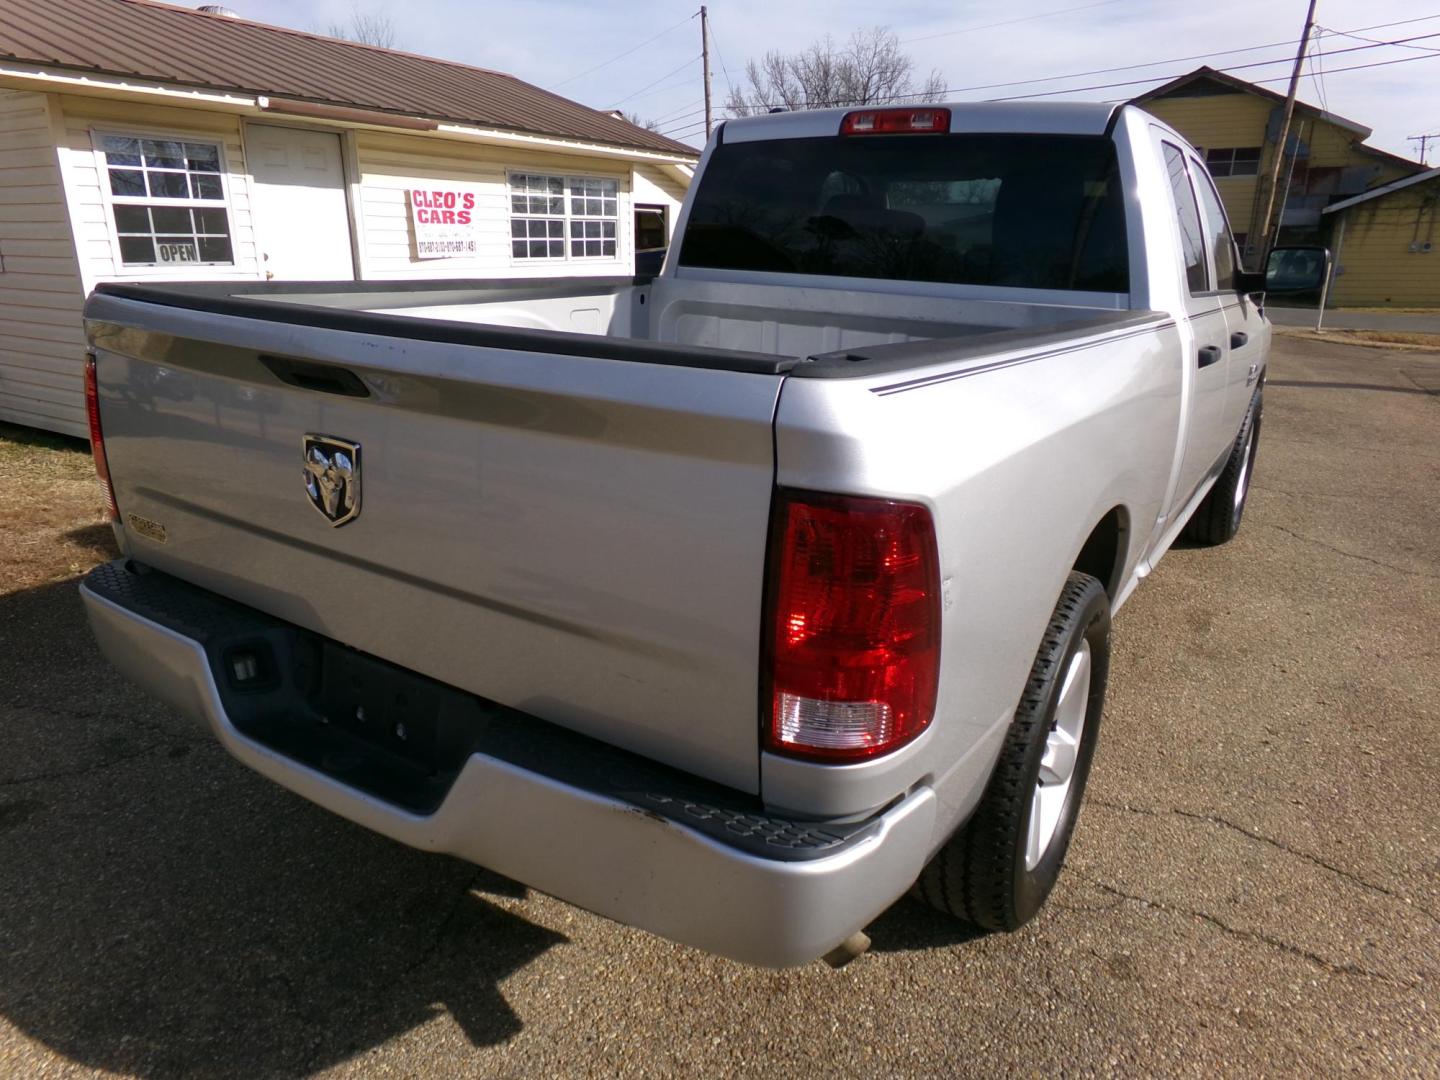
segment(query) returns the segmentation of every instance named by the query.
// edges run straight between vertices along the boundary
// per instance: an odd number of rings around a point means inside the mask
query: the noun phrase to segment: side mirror
[[[1323,247],[1278,247],[1271,250],[1267,262],[1265,276],[1265,291],[1271,294],[1289,294],[1310,292],[1320,290],[1329,276],[1331,257],[1329,250]]]
[[[1327,248],[1315,246],[1274,247],[1269,253],[1264,273],[1246,272],[1237,275],[1237,287],[1242,294],[1261,292],[1273,295],[1297,294],[1320,291],[1330,275],[1331,253]]]

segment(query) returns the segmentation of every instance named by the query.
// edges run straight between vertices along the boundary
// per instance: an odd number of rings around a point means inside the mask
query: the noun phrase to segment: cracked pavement
[[[754,971],[623,928],[465,864],[405,849],[322,812],[240,768],[207,737],[121,681],[96,654],[74,591],[76,565],[108,557],[87,468],[52,481],[43,517],[56,553],[48,571],[30,536],[22,570],[11,570],[0,538],[0,895],[0,1076],[295,1076],[873,1074],[1440,1075],[1440,844],[1433,795],[1440,736],[1440,355],[1279,339],[1251,503],[1241,535],[1228,547],[1172,551],[1117,619],[1110,695],[1091,786],[1066,873],[1043,916],[1016,935],[976,937],[908,898],[875,921],[872,952],[843,970]],[[14,485],[0,454],[0,510]]]

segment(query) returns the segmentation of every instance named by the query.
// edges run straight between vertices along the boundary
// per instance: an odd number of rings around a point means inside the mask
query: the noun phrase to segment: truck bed
[[[955,297],[941,292],[864,291],[848,281],[844,292],[828,288],[709,282],[700,277],[667,279],[589,278],[537,280],[271,283],[101,284],[96,294],[186,310],[358,333],[531,352],[561,351],[578,356],[747,373],[807,377],[853,377],[1033,346],[1090,332],[1102,333],[1155,317],[1150,313],[1096,307]],[[931,342],[934,348],[889,348]]]

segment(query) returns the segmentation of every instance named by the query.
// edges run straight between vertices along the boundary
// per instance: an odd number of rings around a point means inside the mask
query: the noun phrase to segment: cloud
[[[1108,100],[1128,97],[1205,62],[1218,67],[1277,59],[1273,65],[1237,70],[1236,75],[1254,80],[1286,76],[1303,15],[1304,2],[1141,0],[971,0],[967,2],[899,2],[881,6],[850,0],[778,3],[774,0],[721,0],[709,3],[712,31],[715,101],[724,102],[728,80],[739,80],[747,60],[771,49],[797,51],[828,32],[843,40],[852,30],[882,21],[902,37],[921,74],[938,68],[963,100],[1153,78],[1147,82],[1064,95],[1077,99]],[[604,0],[517,3],[512,0],[357,0],[231,0],[241,16],[312,30],[345,19],[353,8],[390,14],[402,48],[504,71],[563,94],[597,108],[624,107],[691,141],[699,141],[701,84],[698,4],[677,0],[641,7]],[[1301,98],[1376,129],[1370,143],[1393,152],[1414,154],[1406,136],[1440,130],[1440,58],[1302,80]],[[1327,27],[1351,29],[1419,17],[1412,0],[1327,0],[1320,11]],[[1394,47],[1335,56],[1322,65],[1327,69],[1426,54]],[[1141,70],[986,89],[968,88],[1151,62],[1168,61]],[[1439,19],[1366,33],[1380,39],[1440,32]],[[1366,44],[1326,34],[1320,42],[1324,53]],[[1206,53],[1266,45],[1270,48],[1203,59],[1180,59]],[[625,58],[571,79],[667,30]],[[1043,17],[986,29],[966,29],[1034,15]],[[1440,50],[1440,36],[1412,44]],[[1284,81],[1265,84],[1283,93]]]

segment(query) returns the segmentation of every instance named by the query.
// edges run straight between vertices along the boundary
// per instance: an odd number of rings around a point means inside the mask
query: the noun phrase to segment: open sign
[[[179,263],[186,262],[191,263],[199,261],[194,243],[157,243],[158,262],[163,263]]]

